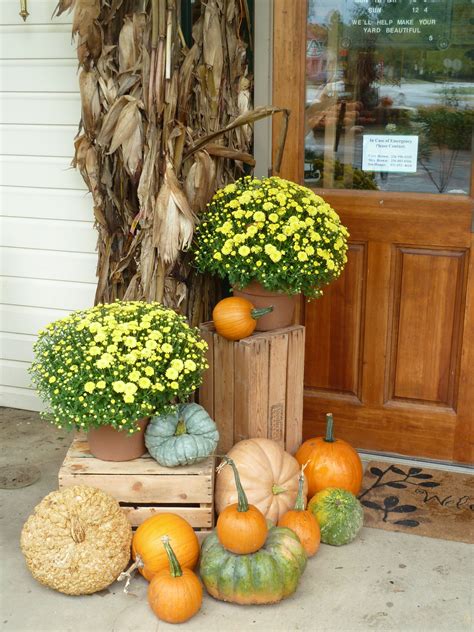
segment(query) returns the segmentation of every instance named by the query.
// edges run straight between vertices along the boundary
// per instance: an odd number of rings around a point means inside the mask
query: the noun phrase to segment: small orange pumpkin
[[[217,333],[229,340],[239,340],[251,335],[255,329],[257,319],[274,310],[272,306],[258,309],[254,307],[252,303],[246,299],[239,297],[230,297],[220,300],[214,308],[212,316]]]
[[[326,436],[309,439],[302,444],[295,455],[298,462],[302,465],[309,462],[305,473],[308,481],[308,496],[311,497],[318,492],[327,488],[341,488],[351,492],[356,496],[359,492],[361,487],[363,475],[362,463],[358,454],[354,448],[344,440],[334,438],[333,431],[333,415],[329,412],[326,416]]]
[[[308,557],[312,557],[319,549],[321,536],[319,524],[311,511],[305,509],[305,500],[303,496],[303,491],[305,479],[304,470],[306,465],[303,465],[300,472],[299,481],[298,493],[294,509],[287,512],[278,520],[278,527],[287,527],[294,531],[299,538],[302,545],[305,550]]]
[[[172,513],[161,513],[153,516],[144,521],[138,528],[134,535],[132,542],[132,556],[141,574],[149,581],[159,572],[168,567],[168,556],[161,539],[163,536],[167,535],[177,558],[182,567],[193,569],[198,561],[200,549],[196,534],[191,526],[184,518]]]
[[[202,603],[202,586],[198,578],[193,571],[188,568],[182,569],[170,543],[169,536],[163,536],[161,540],[169,561],[169,567],[156,574],[151,581],[148,590],[148,603],[158,618],[169,623],[182,623],[188,620],[200,610]]]
[[[233,469],[238,496],[238,502],[227,506],[219,515],[216,526],[216,531],[219,541],[227,550],[237,554],[248,554],[256,552],[264,545],[268,531],[266,520],[261,511],[253,505],[249,505],[245,492],[242,486],[237,468],[233,460],[224,456],[224,462],[221,466],[230,465]]]

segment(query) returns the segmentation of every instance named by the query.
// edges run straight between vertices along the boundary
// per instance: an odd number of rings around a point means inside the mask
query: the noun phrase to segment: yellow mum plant
[[[347,243],[348,231],[341,223],[338,215],[323,199],[308,188],[278,177],[258,179],[247,176],[219,190],[208,205],[198,226],[194,253],[197,268],[228,279],[231,284],[243,288],[253,281],[257,281],[270,291],[281,291],[291,294],[304,293],[307,298],[316,298],[322,294],[322,288],[340,275],[347,260]]]
[[[197,330],[189,327],[182,316],[158,303],[148,303],[137,301],[124,302],[118,301],[73,313],[48,325],[40,334],[34,347],[35,359],[30,369],[33,381],[41,397],[50,406],[44,416],[60,427],[88,430],[105,424],[132,433],[138,429],[136,422],[141,418],[165,412],[171,405],[187,397],[201,384],[203,371],[207,367],[205,356],[207,345],[201,338]]]

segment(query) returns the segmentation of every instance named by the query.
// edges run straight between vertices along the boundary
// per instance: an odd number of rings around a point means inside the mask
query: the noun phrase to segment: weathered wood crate
[[[208,532],[214,527],[214,508],[213,504],[214,480],[214,460],[211,456],[205,461],[194,465],[175,468],[161,467],[148,453],[141,458],[125,462],[111,462],[97,459],[90,454],[86,437],[78,434],[71,445],[59,472],[59,487],[63,488],[75,485],[87,485],[99,488],[115,497],[126,513],[133,527],[137,527],[147,518],[157,513],[170,512],[178,514],[187,520],[195,530],[203,534]]]
[[[301,443],[302,435],[305,327],[298,325],[267,332],[260,332],[236,342],[228,341],[216,333],[212,321],[200,325],[201,335],[209,344],[208,357],[209,368],[206,372],[199,396],[200,403],[214,419],[219,429],[220,439],[217,454],[225,453],[237,442],[245,438],[267,437],[279,442],[287,451],[294,453]]]

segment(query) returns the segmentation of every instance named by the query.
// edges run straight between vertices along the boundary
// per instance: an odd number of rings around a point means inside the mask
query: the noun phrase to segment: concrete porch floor
[[[339,548],[322,545],[318,555],[309,561],[297,592],[290,598],[277,605],[264,607],[241,607],[218,602],[205,594],[202,611],[184,626],[187,630],[209,632],[246,630],[269,631],[357,631],[376,630],[412,632],[431,631],[467,632],[473,630],[473,606],[472,601],[474,548],[466,544],[364,528],[357,540],[347,546]],[[0,465],[33,465],[41,469],[41,478],[31,486],[15,490],[0,490],[0,520],[3,551],[2,558],[1,616],[2,630],[14,632],[152,632],[170,630],[174,627],[157,620],[149,608],[146,599],[147,584],[143,578],[136,578],[131,585],[132,595],[122,594],[122,584],[116,583],[100,593],[83,597],[69,597],[45,588],[33,580],[26,567],[18,544],[22,525],[37,503],[48,493],[57,488],[57,473],[71,439],[69,435],[39,420],[37,413],[2,408],[0,423],[2,449]]]

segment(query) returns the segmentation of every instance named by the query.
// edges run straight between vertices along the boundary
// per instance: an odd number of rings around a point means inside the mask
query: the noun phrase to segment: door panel
[[[389,190],[383,190],[388,180],[377,173],[377,190],[347,190],[338,187],[354,186],[353,159],[361,159],[361,145],[351,131],[355,119],[361,122],[361,111],[340,108],[343,98],[332,92],[326,110],[327,132],[320,125],[316,141],[323,142],[325,169],[316,191],[336,209],[351,235],[348,263],[340,279],[326,289],[323,298],[309,303],[301,301],[300,319],[306,326],[304,438],[323,434],[326,411],[335,414],[337,435],[361,449],[448,461],[473,462],[474,392],[474,271],[471,226],[474,199],[466,190],[466,154],[458,155],[462,194],[422,193],[432,189],[421,168],[407,180],[406,189],[420,192],[404,192],[404,178],[388,176]],[[321,111],[306,102],[305,77],[307,26],[307,7],[305,2],[274,0],[274,43],[273,104],[292,110],[281,176],[303,183],[305,176],[305,140],[309,127],[304,122],[319,125]],[[343,164],[347,153],[350,168],[336,174],[335,153],[342,137],[345,144],[336,157]],[[385,110],[378,110],[365,129],[378,126]],[[328,56],[324,72],[335,72],[337,60]],[[359,82],[358,90],[372,97],[372,86]],[[274,145],[278,139],[279,123],[274,121]],[[446,157],[438,147],[433,163]],[[316,77],[320,69],[316,59],[313,69]],[[340,135],[335,129],[334,122],[342,124]],[[412,6],[408,1],[400,0],[401,7]],[[460,37],[460,31],[453,30],[453,37]],[[321,0],[328,7],[336,4]],[[404,107],[398,106],[398,118]]]
[[[388,401],[399,400],[417,402],[429,406],[443,405],[454,410],[457,398],[457,379],[460,356],[461,328],[463,313],[466,275],[465,271],[466,251],[453,251],[400,247],[396,247],[393,256],[395,261],[394,280],[394,304],[390,327],[392,343],[388,360]]]
[[[347,254],[348,260],[344,274],[325,291],[323,297],[317,301],[317,309],[312,309],[310,305],[305,308],[307,334],[311,340],[317,340],[317,360],[306,363],[305,383],[308,388],[324,391],[333,391],[351,396],[357,400],[361,398],[365,292],[366,272],[366,244],[351,243]]]

